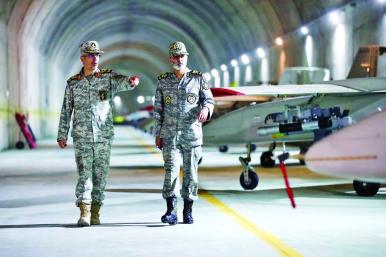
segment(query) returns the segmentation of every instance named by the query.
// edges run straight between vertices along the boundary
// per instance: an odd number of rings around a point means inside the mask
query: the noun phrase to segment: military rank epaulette
[[[202,76],[202,72],[200,72],[196,70],[193,70],[189,72],[188,75],[191,76]]]
[[[67,83],[71,82],[73,80],[80,80],[81,76],[80,74],[76,74],[76,75],[70,77],[67,81]]]
[[[107,73],[111,73],[112,71],[112,69],[104,68],[105,69],[101,69],[100,72],[102,74]]]
[[[166,78],[170,76],[172,74],[170,72],[166,72],[164,73],[163,73],[156,78],[159,80],[161,80]]]

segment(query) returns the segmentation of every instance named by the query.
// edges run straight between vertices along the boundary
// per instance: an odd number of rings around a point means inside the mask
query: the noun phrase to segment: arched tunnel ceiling
[[[350,0],[215,0],[211,1],[205,0],[116,0],[112,1],[102,0],[60,0],[54,1],[44,0],[40,1],[26,0],[1,0],[0,14],[8,19],[12,10],[22,4],[26,9],[25,14],[27,23],[24,37],[32,41],[46,59],[58,63],[60,69],[66,76],[77,71],[80,66],[78,45],[84,40],[99,40],[101,48],[107,53],[101,59],[102,63],[121,72],[139,73],[144,78],[143,91],[149,92],[154,86],[156,76],[161,72],[168,70],[168,45],[173,41],[177,40],[185,42],[190,53],[189,66],[202,71],[215,67],[263,44],[269,45],[275,37],[286,34],[319,17],[334,8],[347,4]]]

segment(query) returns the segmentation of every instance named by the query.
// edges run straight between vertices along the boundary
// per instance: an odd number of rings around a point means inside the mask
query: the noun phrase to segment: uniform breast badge
[[[197,98],[198,97],[194,94],[190,93],[187,95],[187,102],[191,104],[195,103]]]
[[[108,93],[107,90],[99,90],[99,99],[102,101],[107,100]]]
[[[164,99],[165,100],[165,104],[171,104],[172,102],[172,97],[170,95],[166,95]]]

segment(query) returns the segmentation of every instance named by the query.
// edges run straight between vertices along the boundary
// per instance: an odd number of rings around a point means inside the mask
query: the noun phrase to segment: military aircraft
[[[260,159],[262,166],[274,166],[273,151],[276,143],[294,143],[301,147],[301,153],[313,143],[326,136],[336,130],[352,124],[381,109],[386,108],[386,78],[359,78],[363,77],[375,77],[377,73],[378,57],[386,51],[386,47],[372,46],[360,47],[349,74],[352,79],[337,81],[332,81],[315,84],[303,85],[265,86],[252,86],[235,88],[212,88],[216,101],[251,101],[258,103],[248,105],[214,118],[203,127],[205,143],[221,145],[226,144],[254,143],[259,145],[273,143],[270,150],[263,153]],[[238,157],[243,167],[243,171],[240,177],[240,183],[243,188],[249,190],[254,189],[258,183],[258,177],[250,163],[250,148],[248,148],[247,157]]]
[[[317,67],[286,67],[279,79],[278,85],[296,85],[311,84],[317,82],[330,80],[330,72],[328,69]],[[239,108],[247,105],[251,102],[264,102],[270,100],[270,97],[259,96],[248,96],[247,93],[240,93],[233,101],[229,94],[226,88],[213,88],[212,90],[216,98],[216,104],[213,116],[214,118],[222,114]],[[220,152],[226,152],[230,149],[228,145],[219,145],[218,148]],[[251,144],[247,147],[251,147],[252,151],[256,150],[256,144]],[[252,89],[248,87],[240,88],[241,92],[247,89]],[[267,89],[272,91],[273,87],[268,87]],[[226,96],[225,102],[222,96]],[[286,91],[291,89],[289,88],[285,88]],[[243,98],[239,95],[244,95]],[[263,166],[266,164],[263,162]]]
[[[315,143],[307,152],[304,159],[308,168],[313,171],[322,174],[334,176],[350,178],[354,179],[353,186],[358,195],[365,196],[372,196],[376,194],[380,187],[380,183],[386,182],[386,120],[386,109],[362,120],[358,123],[343,129]]]

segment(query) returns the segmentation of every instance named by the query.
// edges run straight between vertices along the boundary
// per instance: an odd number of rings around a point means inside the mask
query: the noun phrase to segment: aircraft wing
[[[291,85],[274,85],[252,86],[247,86],[235,88],[211,88],[214,97],[216,101],[257,101],[261,102],[268,101],[274,98],[281,98],[293,96],[325,94],[342,94],[349,93],[372,92],[386,92],[386,78],[358,78],[356,79],[352,79],[346,80],[325,82],[317,84]]]

